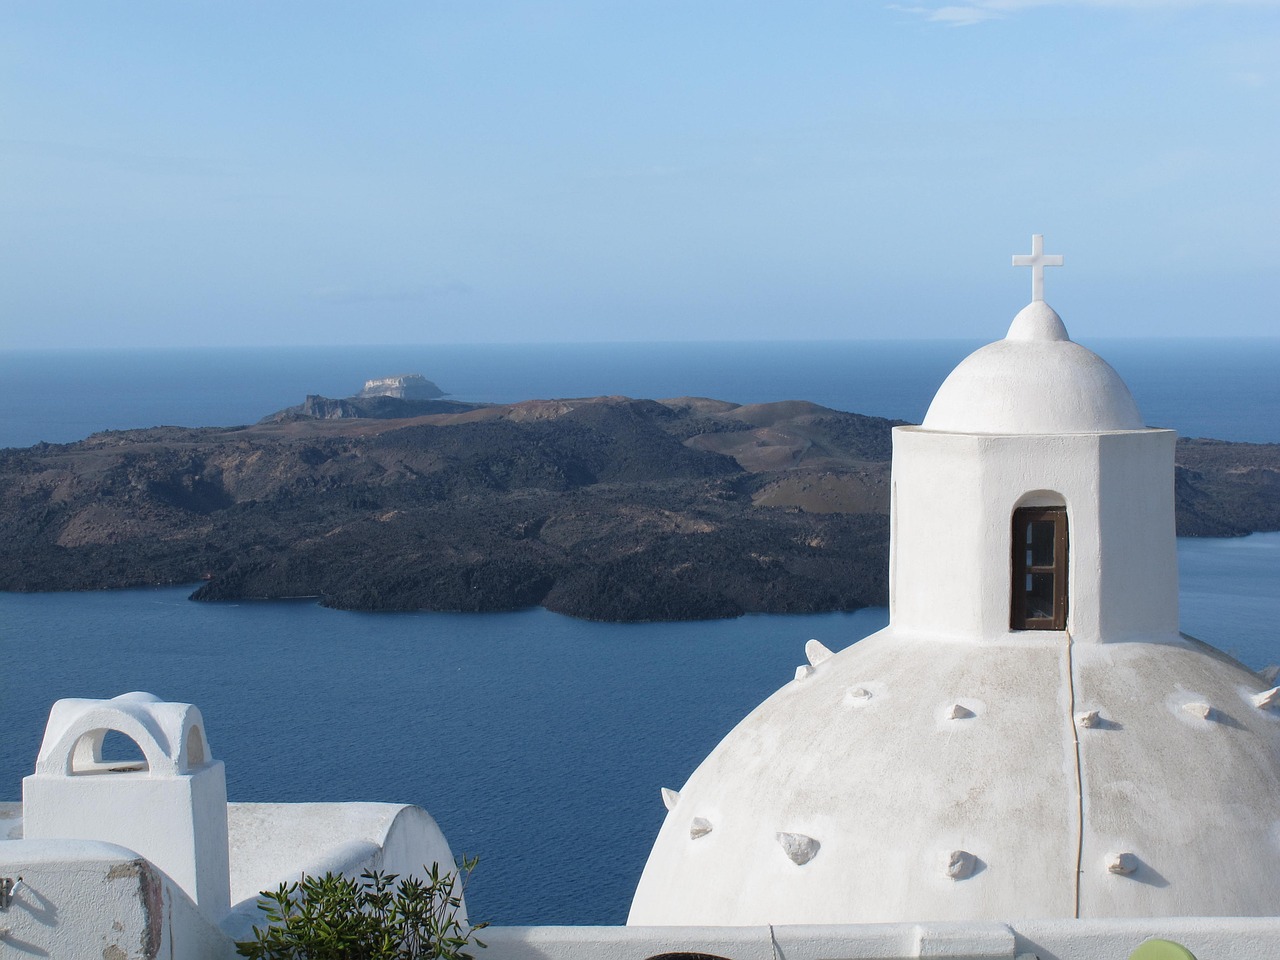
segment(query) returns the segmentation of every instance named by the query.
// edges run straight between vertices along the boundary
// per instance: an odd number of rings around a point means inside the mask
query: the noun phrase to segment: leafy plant
[[[425,960],[438,957],[447,960],[473,960],[468,946],[485,947],[473,934],[487,924],[469,924],[460,920],[464,889],[479,859],[463,857],[456,869],[441,870],[438,863],[424,869],[424,879],[374,871],[362,873],[358,881],[332,872],[319,877],[303,875],[301,880],[261,894],[258,904],[269,922],[266,927],[254,927],[254,939],[237,943],[237,953],[252,960]]]

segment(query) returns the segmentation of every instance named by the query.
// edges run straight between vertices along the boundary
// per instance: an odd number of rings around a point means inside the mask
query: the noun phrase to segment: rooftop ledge
[[[743,960],[892,960],[923,957],[964,960],[1125,960],[1142,942],[1156,937],[1182,943],[1199,960],[1272,960],[1280,934],[1280,917],[1258,918],[1169,917],[1104,920],[1035,920],[722,927],[616,926],[499,926],[480,931],[487,948],[475,954],[481,960],[647,960],[698,957]],[[140,956],[210,960],[231,960],[235,955],[233,932],[210,925],[171,881],[131,850],[90,841],[27,841],[0,840],[0,875],[25,878],[0,914],[0,946],[86,946],[106,938],[121,943],[148,943],[158,949]]]

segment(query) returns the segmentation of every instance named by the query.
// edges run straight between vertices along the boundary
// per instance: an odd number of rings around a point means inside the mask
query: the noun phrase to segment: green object
[[[1193,954],[1186,948],[1172,941],[1161,939],[1151,939],[1143,943],[1133,951],[1128,960],[1196,960]]]
[[[270,925],[254,929],[254,939],[237,943],[237,953],[252,960],[418,960],[429,958],[471,960],[468,946],[485,947],[473,934],[486,924],[468,925],[459,920],[465,884],[477,860],[464,858],[456,870],[424,867],[425,879],[398,876],[375,871],[362,874],[359,881],[328,872],[323,877],[305,876],[299,881],[261,894],[259,905]]]

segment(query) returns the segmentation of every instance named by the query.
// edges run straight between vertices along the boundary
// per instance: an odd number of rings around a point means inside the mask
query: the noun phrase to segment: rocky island
[[[333,399],[317,395],[308,395],[302,404],[290,407],[266,417],[262,422],[279,422],[295,420],[360,418],[399,419],[425,414],[459,412],[475,408],[477,404],[464,404],[439,400],[446,395],[435,383],[418,374],[413,374],[366,380],[363,389],[355,396],[341,399]]]
[[[613,397],[485,405],[379,395],[338,400],[316,397],[251,426],[189,429],[171,427],[100,433],[74,444],[0,450],[0,590],[78,590],[203,581],[195,600],[312,597],[341,609],[493,611],[536,605],[590,619],[624,621],[731,617],[747,612],[818,612],[885,604],[891,421],[836,411],[801,401],[748,405],[701,398],[647,400]],[[1280,528],[1280,446],[1182,439],[1176,477],[1179,533],[1224,537]]]
[[[367,380],[358,397],[363,398],[383,396],[409,400],[428,400],[440,398],[446,394],[433,382],[428,380],[419,374],[407,374]]]

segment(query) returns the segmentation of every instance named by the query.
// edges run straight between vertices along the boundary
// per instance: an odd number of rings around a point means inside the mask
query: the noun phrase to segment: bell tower
[[[1044,256],[1041,236],[1035,236],[1032,256],[1013,259],[1033,269],[1033,300],[1015,316],[1006,337],[971,354],[942,383],[920,427],[896,427],[893,437],[890,597],[891,619],[897,629],[970,640],[1006,639],[1029,630],[1069,630],[1074,640],[1086,642],[1178,635],[1173,475],[1174,431],[1146,428],[1128,389],[1116,372],[1096,354],[1071,340],[1059,315],[1043,300],[1043,266],[1061,264],[1063,258]]]

